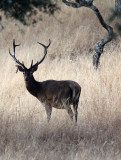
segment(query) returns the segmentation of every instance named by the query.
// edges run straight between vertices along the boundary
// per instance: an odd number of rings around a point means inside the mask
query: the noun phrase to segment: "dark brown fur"
[[[76,82],[69,80],[62,81],[50,80],[39,82],[34,79],[33,74],[38,69],[38,65],[43,61],[47,53],[47,48],[48,48],[50,44],[50,42],[48,46],[46,46],[40,43],[44,48],[45,49],[43,58],[38,62],[34,65],[33,64],[33,60],[31,66],[28,70],[23,63],[19,62],[20,61],[16,59],[15,54],[15,47],[19,45],[15,45],[15,41],[13,42],[13,46],[14,54],[12,55],[9,50],[9,52],[18,65],[17,66],[17,70],[23,72],[24,76],[24,78],[27,90],[34,96],[44,105],[47,115],[48,122],[49,122],[51,117],[52,107],[59,109],[66,109],[71,119],[73,119],[73,113],[71,107],[72,104],[73,106],[73,107],[75,115],[75,122],[77,122],[78,110],[77,112],[78,107],[79,97],[80,97],[81,89],[80,85]]]

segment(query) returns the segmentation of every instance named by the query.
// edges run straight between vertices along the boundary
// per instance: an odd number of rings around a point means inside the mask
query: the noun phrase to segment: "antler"
[[[40,61],[36,61],[38,62],[33,65],[33,61],[32,59],[31,67],[37,66],[41,63],[42,63],[45,58],[47,54],[47,50],[49,47],[51,43],[51,40],[49,38],[49,44],[46,46],[43,44],[39,42],[36,42],[39,44],[43,46],[44,48],[44,55]]]
[[[20,62],[20,61],[16,59],[15,54],[15,48],[18,46],[20,46],[20,44],[16,45],[18,44],[15,44],[15,38],[13,41],[13,56],[11,53],[9,48],[9,54],[11,55],[15,62],[22,66],[24,68],[25,68],[24,64]]]

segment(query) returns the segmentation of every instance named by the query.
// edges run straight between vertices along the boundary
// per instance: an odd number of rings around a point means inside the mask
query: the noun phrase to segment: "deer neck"
[[[40,83],[35,80],[33,76],[27,81],[25,81],[26,87],[27,89],[30,93],[31,94],[36,97],[38,97],[39,89],[40,91]]]

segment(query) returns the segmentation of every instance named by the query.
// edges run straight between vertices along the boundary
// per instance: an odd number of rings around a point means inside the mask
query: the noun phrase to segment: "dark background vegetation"
[[[33,24],[37,22],[38,20],[42,20],[42,17],[40,16],[38,17],[37,15],[41,12],[42,12],[46,13],[50,15],[54,15],[54,12],[57,10],[59,10],[59,7],[57,5],[57,1],[55,0],[54,1],[50,0],[1,0],[0,3],[0,7],[1,11],[3,11],[6,17],[7,18],[12,17],[19,21],[25,25]],[[29,19],[31,18],[32,19],[31,24],[29,20]],[[0,17],[0,20],[2,20],[2,14]]]
[[[50,15],[54,15],[55,12],[59,10],[60,10],[60,6],[58,6],[58,1],[56,0],[1,0],[0,3],[0,9],[2,12],[2,13],[4,12],[5,17],[8,18],[13,18],[19,21],[23,24],[26,25],[30,25],[35,24],[39,21],[42,20],[42,16],[41,13],[43,12]],[[112,14],[109,19],[109,22],[111,22],[115,20],[118,16],[118,22],[116,22],[116,27],[120,33],[121,29],[121,4],[120,0],[116,0],[115,3],[115,9],[113,9],[111,10]],[[0,12],[0,16],[1,26],[2,24],[2,20],[3,16]],[[77,2],[79,1],[74,1]]]

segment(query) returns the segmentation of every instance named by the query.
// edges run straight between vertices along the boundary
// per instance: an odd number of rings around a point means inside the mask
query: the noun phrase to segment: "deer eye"
[[[30,74],[31,75],[34,73],[31,71]]]

